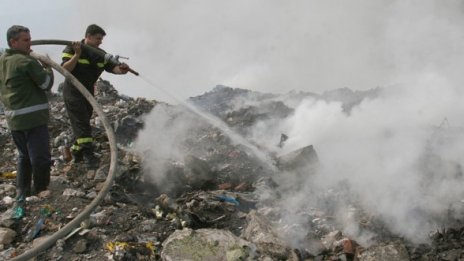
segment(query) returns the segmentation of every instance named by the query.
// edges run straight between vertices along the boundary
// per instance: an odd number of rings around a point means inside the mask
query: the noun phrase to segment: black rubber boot
[[[100,160],[95,156],[93,152],[91,153],[84,153],[84,162],[85,164],[88,169],[97,169],[99,166]]]
[[[38,167],[34,169],[34,173],[33,177],[34,183],[32,194],[36,195],[42,191],[47,190],[48,187],[50,182],[50,166],[41,166],[43,167]]]
[[[19,170],[16,177],[16,197],[17,199],[22,197],[24,199],[27,197],[31,196],[31,188],[32,174],[32,170],[30,166],[21,166],[23,167],[18,166],[18,170]]]
[[[89,169],[97,169],[99,166],[100,160],[95,156],[93,147],[94,146],[90,143],[82,145],[81,147],[82,149],[81,150],[83,155],[83,159],[85,166]]]
[[[73,158],[72,163],[79,163],[83,162],[84,158],[83,159],[83,154],[82,150],[71,150],[72,158]]]

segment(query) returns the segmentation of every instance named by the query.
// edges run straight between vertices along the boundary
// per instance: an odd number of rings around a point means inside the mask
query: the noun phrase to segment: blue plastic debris
[[[239,203],[236,198],[230,197],[224,195],[220,195],[216,197],[219,201],[224,202],[233,203],[231,204],[239,205]]]
[[[44,218],[40,218],[33,229],[29,231],[29,232],[26,238],[27,241],[30,241],[36,238],[39,234],[43,227],[45,220]]]

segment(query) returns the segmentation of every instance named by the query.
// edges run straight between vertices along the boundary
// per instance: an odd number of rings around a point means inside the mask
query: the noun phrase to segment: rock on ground
[[[165,260],[169,261],[182,260],[207,261],[240,260],[245,260],[251,255],[253,247],[252,244],[232,234],[230,231],[214,229],[200,229],[196,230],[188,229],[177,230],[166,239],[163,243],[163,250],[160,256]]]

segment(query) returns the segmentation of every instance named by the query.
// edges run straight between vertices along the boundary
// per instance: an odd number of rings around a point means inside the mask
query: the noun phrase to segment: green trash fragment
[[[16,219],[20,219],[25,216],[24,204],[25,198],[24,200],[24,195],[19,195],[17,198],[17,200],[14,208],[13,209],[14,213],[13,218]]]
[[[43,205],[41,209],[40,210],[40,215],[43,217],[50,217],[54,211],[53,207],[52,207],[49,205]]]
[[[23,207],[19,206],[17,206],[16,208],[15,206],[13,218],[16,219],[22,219],[20,218],[24,217],[24,212],[25,212]]]

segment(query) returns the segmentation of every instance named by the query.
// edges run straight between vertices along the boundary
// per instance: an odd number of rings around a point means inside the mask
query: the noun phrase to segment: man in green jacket
[[[38,61],[30,56],[31,38],[29,29],[19,25],[14,25],[7,30],[7,42],[9,47],[0,57],[0,99],[4,107],[4,113],[15,144],[19,153],[18,160],[16,184],[17,188],[17,198],[21,199],[31,195],[31,184],[33,179],[33,193],[38,193],[47,189],[50,179],[50,171],[51,161],[49,141],[50,139],[47,125],[49,117],[47,96],[46,91],[50,89],[53,83],[53,73],[49,67],[45,69]]]

